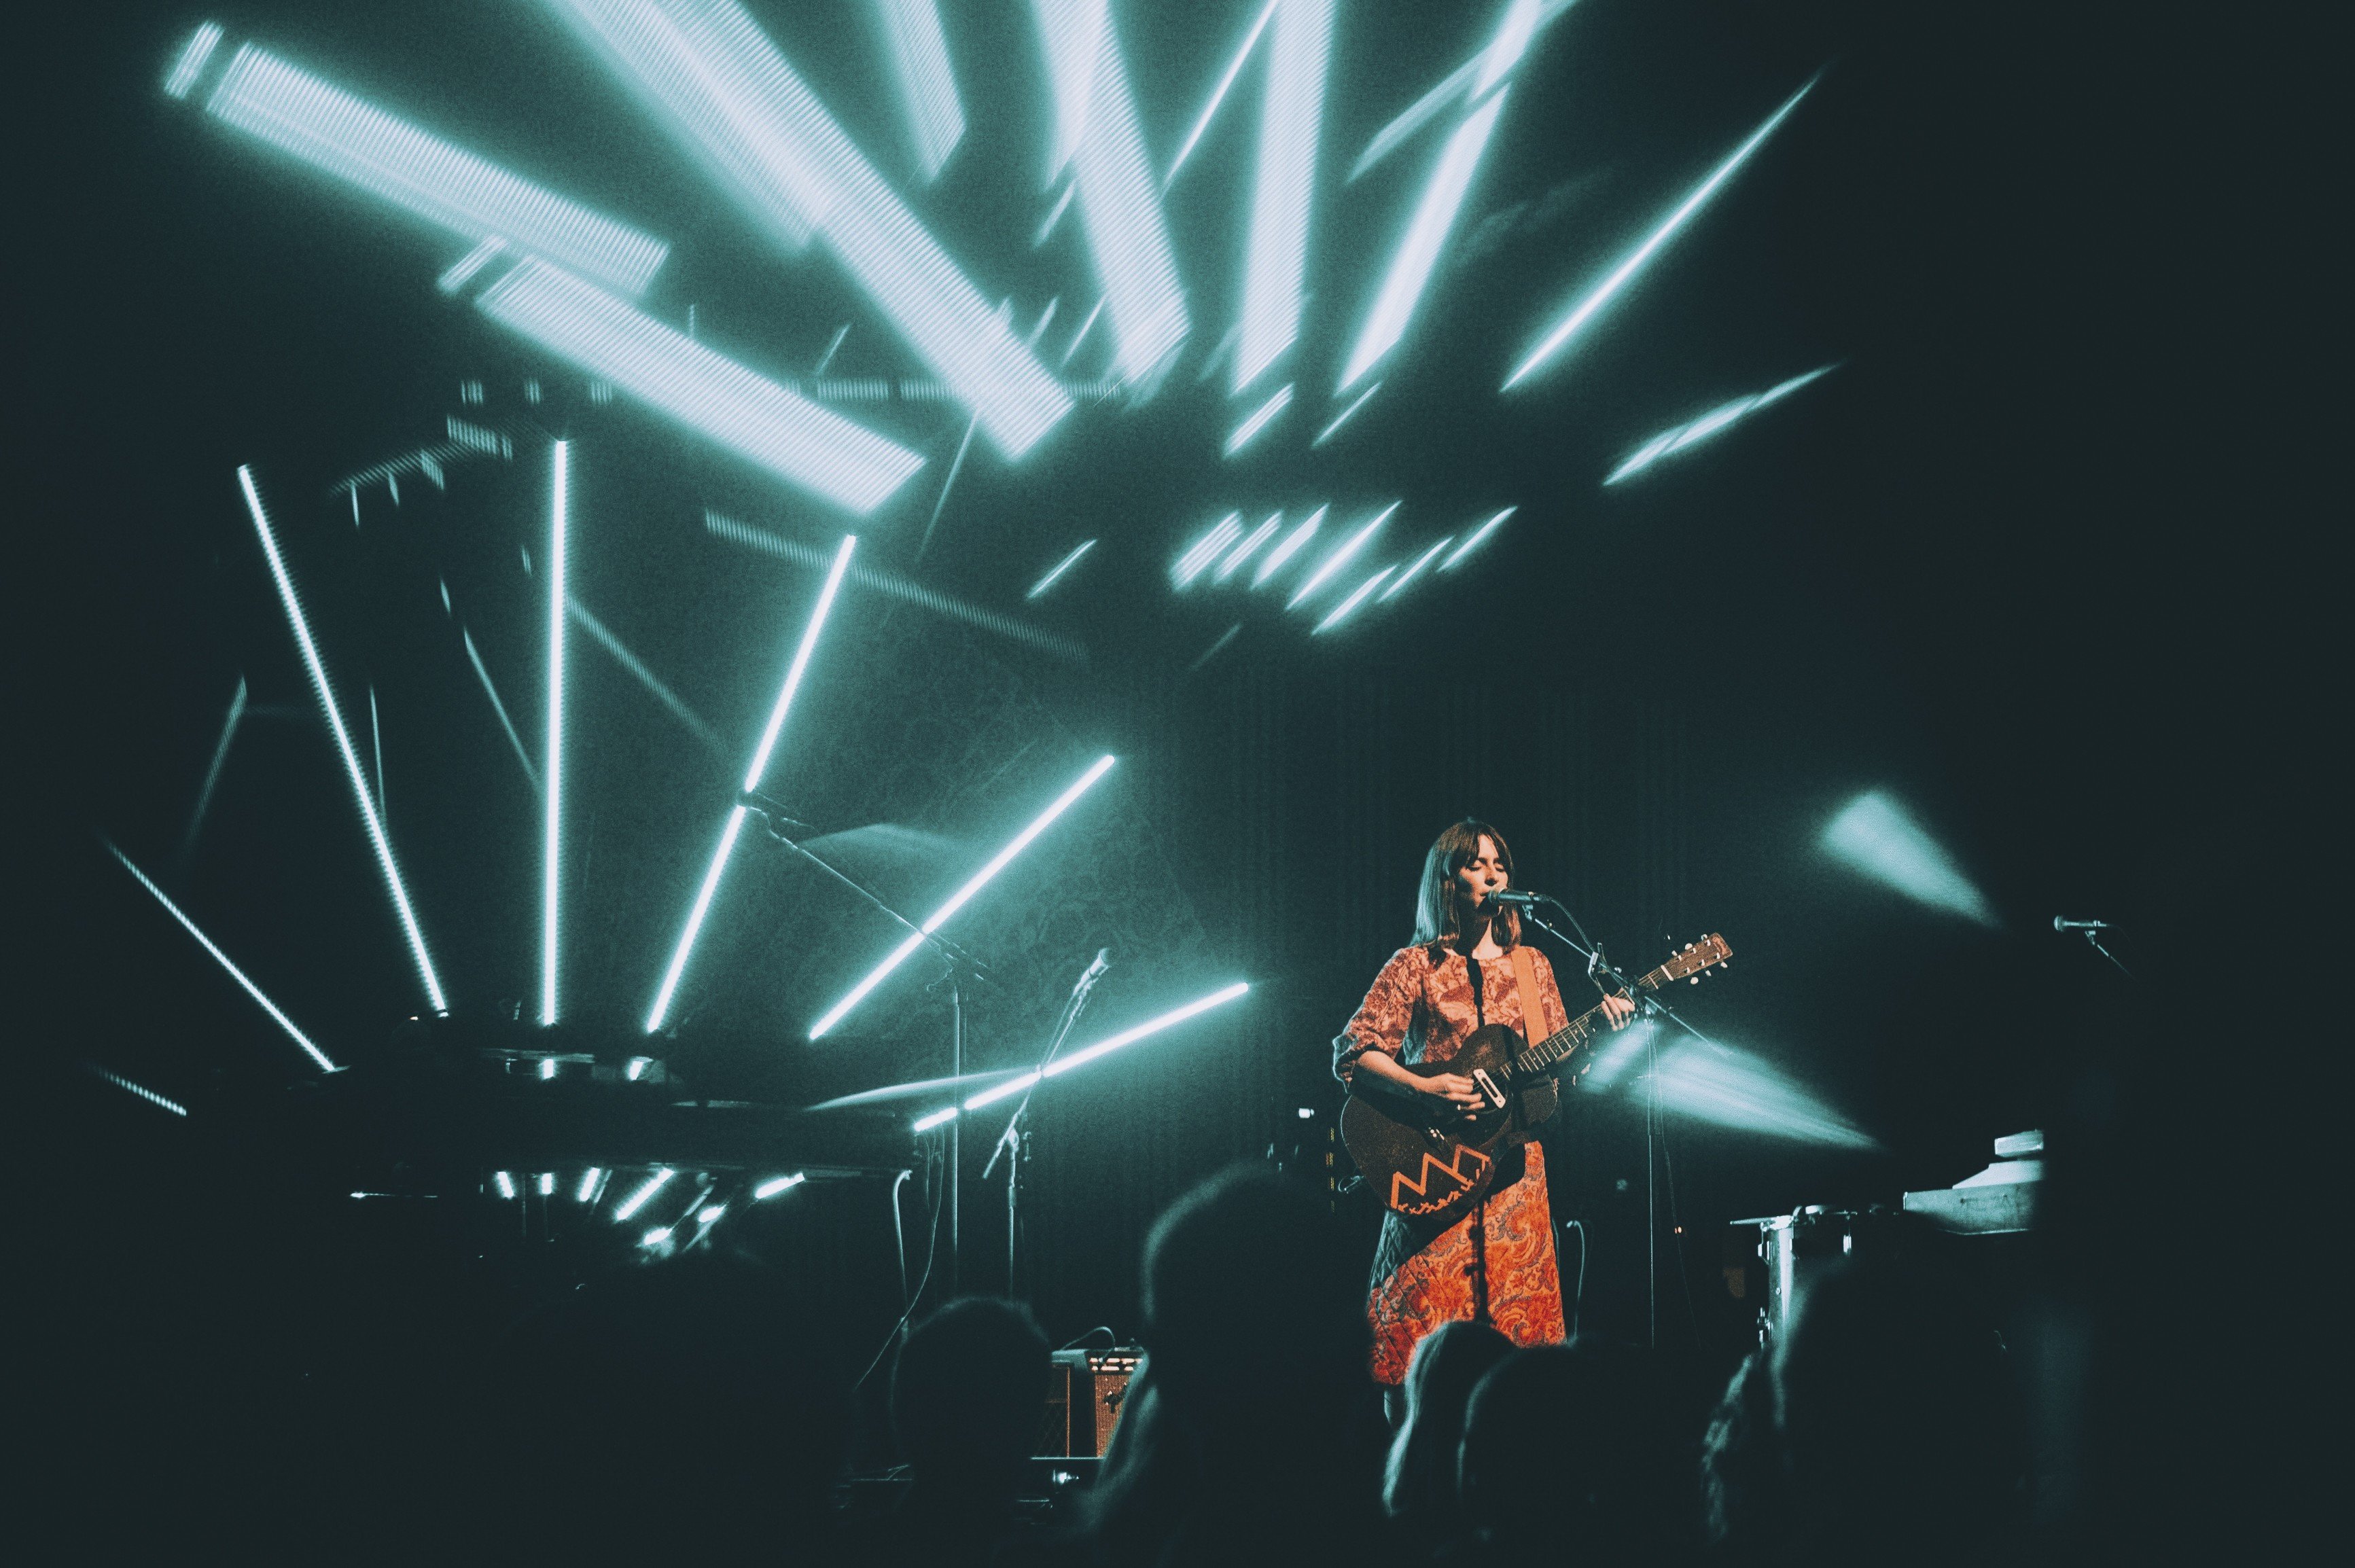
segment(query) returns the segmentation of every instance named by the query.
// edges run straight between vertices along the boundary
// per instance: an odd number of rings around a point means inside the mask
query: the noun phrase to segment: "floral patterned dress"
[[[1497,1186],[1469,1214],[1444,1227],[1387,1211],[1370,1280],[1368,1311],[1374,1336],[1373,1373],[1379,1382],[1394,1385],[1403,1381],[1415,1344],[1441,1323],[1475,1316],[1476,1264],[1484,1264],[1490,1318],[1496,1327],[1519,1346],[1561,1341],[1566,1333],[1541,1148],[1533,1141],[1524,1147],[1527,1167],[1516,1177],[1512,1157],[1502,1157]],[[1442,944],[1402,948],[1387,962],[1335,1046],[1335,1073],[1347,1084],[1358,1057],[1372,1049],[1409,1062],[1449,1061],[1483,1023],[1507,1023],[1537,1039],[1566,1026],[1569,1018],[1544,955],[1530,950],[1539,984],[1539,1020],[1529,1021],[1510,955],[1474,961]]]

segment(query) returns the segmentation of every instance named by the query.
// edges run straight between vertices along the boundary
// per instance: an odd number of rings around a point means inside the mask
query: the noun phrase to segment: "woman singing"
[[[1433,1100],[1439,1115],[1469,1116],[1481,1102],[1475,1082],[1460,1074],[1413,1075],[1401,1061],[1445,1062],[1482,1026],[1504,1022],[1533,1042],[1566,1026],[1570,1018],[1543,955],[1528,950],[1538,996],[1523,996],[1512,954],[1521,936],[1518,914],[1489,901],[1510,883],[1512,859],[1502,837],[1487,824],[1467,819],[1445,828],[1428,852],[1418,894],[1414,944],[1387,961],[1335,1046],[1335,1072],[1347,1084],[1357,1072],[1371,1073]],[[1518,1345],[1563,1339],[1564,1319],[1540,1146],[1532,1141],[1502,1156],[1494,1187],[1464,1218],[1439,1229],[1388,1211],[1375,1256],[1368,1308],[1374,1337],[1373,1371],[1377,1381],[1393,1390],[1402,1381],[1417,1341],[1443,1322],[1485,1317]],[[1621,1027],[1636,1011],[1633,1000],[1614,994],[1602,1003],[1613,1028]]]

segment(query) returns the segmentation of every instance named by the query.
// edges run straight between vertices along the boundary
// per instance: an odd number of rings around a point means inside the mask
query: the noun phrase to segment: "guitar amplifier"
[[[1125,1347],[1104,1350],[1065,1350],[1053,1353],[1045,1424],[1039,1455],[1098,1458],[1103,1455],[1118,1420],[1131,1381],[1144,1353],[1140,1348]]]

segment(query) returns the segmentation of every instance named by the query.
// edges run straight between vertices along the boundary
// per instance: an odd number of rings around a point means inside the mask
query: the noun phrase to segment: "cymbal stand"
[[[1018,1298],[1017,1259],[1018,1233],[1018,1199],[1022,1161],[1027,1157],[1029,1135],[1022,1125],[1032,1097],[1049,1065],[1054,1061],[1092,996],[1092,988],[1103,971],[1092,963],[1075,986],[1043,1055],[1030,1073],[1030,1082],[981,1175],[986,1181],[1002,1156],[1007,1157],[1007,1295]]]

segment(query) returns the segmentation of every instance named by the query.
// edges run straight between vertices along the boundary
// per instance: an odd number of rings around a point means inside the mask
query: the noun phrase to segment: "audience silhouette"
[[[1514,1351],[1510,1339],[1491,1327],[1461,1320],[1443,1325],[1416,1345],[1404,1383],[1404,1415],[1389,1452],[1382,1491],[1385,1509],[1400,1530],[1414,1546],[1432,1550],[1457,1538],[1464,1531],[1457,1492],[1458,1454],[1466,1406],[1480,1377]]]

